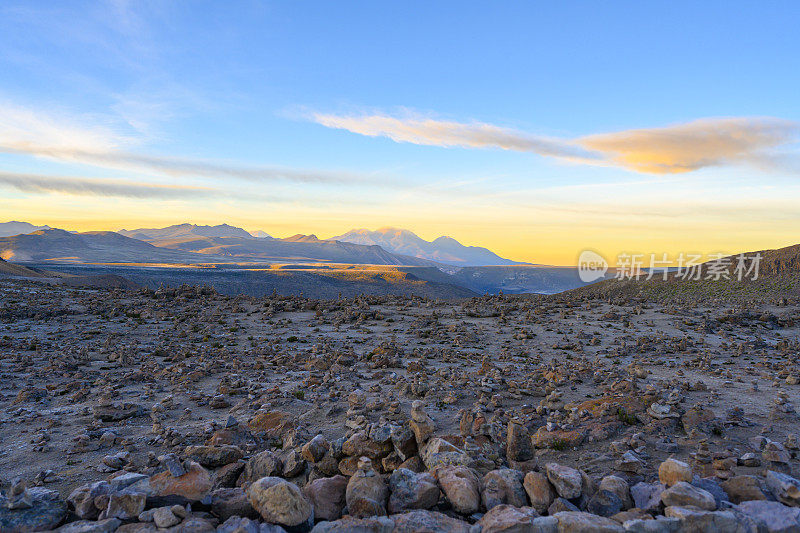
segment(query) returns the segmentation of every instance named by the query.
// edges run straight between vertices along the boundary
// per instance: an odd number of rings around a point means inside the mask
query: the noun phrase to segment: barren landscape
[[[639,299],[598,299],[583,289],[553,297],[536,295],[478,297],[453,301],[388,295],[333,299],[229,297],[199,286],[156,290],[73,289],[16,279],[0,285],[0,362],[3,449],[0,462],[6,493],[0,519],[3,530],[124,531],[257,531],[287,530],[344,531],[791,531],[798,526],[800,495],[797,430],[800,372],[797,362],[800,308],[794,300],[730,305],[664,305]]]

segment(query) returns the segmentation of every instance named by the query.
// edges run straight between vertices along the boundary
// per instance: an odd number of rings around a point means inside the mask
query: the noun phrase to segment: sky
[[[575,264],[581,251],[592,248],[613,261],[620,253],[736,253],[800,243],[800,5],[796,2],[390,2],[11,1],[0,3],[0,220],[20,220],[80,231],[164,226],[177,223],[230,224],[279,236],[313,233],[324,239],[357,228],[403,227],[429,240],[444,234],[515,260],[564,265]]]

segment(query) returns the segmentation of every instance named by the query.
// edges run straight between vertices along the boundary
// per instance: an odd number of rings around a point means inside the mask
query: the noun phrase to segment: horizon
[[[83,231],[170,226],[187,219],[198,225],[227,224],[272,235],[338,236],[355,228],[405,227],[429,242],[442,235],[519,262],[574,266],[582,250],[593,249],[612,259],[622,253],[734,253],[780,248],[800,242],[800,152],[800,103],[794,93],[800,79],[795,3],[672,3],[669,7],[625,4],[490,6],[449,3],[391,6],[343,4],[203,3],[191,9],[175,4],[115,1],[39,4],[12,1],[0,7],[0,68],[6,75],[0,94],[0,218]]]

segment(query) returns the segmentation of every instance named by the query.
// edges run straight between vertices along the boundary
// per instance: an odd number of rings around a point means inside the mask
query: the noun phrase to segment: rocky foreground
[[[230,298],[201,287],[147,291],[75,290],[20,281],[0,281],[0,482],[0,531],[130,532],[173,531],[270,532],[288,531],[653,532],[695,531],[800,532],[800,419],[794,407],[800,395],[799,307],[790,301],[753,308],[699,305],[679,307],[629,300],[610,302],[588,298],[488,297],[452,302],[394,297],[317,300],[296,297]]]

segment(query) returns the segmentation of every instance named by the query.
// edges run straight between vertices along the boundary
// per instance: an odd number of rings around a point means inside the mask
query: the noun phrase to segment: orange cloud
[[[672,174],[692,171],[707,167],[743,163],[767,166],[779,157],[770,151],[795,141],[800,135],[800,123],[769,117],[711,118],[658,128],[638,129],[592,135],[570,139],[561,139],[536,135],[483,123],[463,123],[416,117],[401,118],[383,115],[343,116],[316,113],[311,115],[312,120],[324,126],[373,137],[386,137],[398,142],[444,147],[493,148],[534,153],[582,164],[619,167],[641,173]]]

